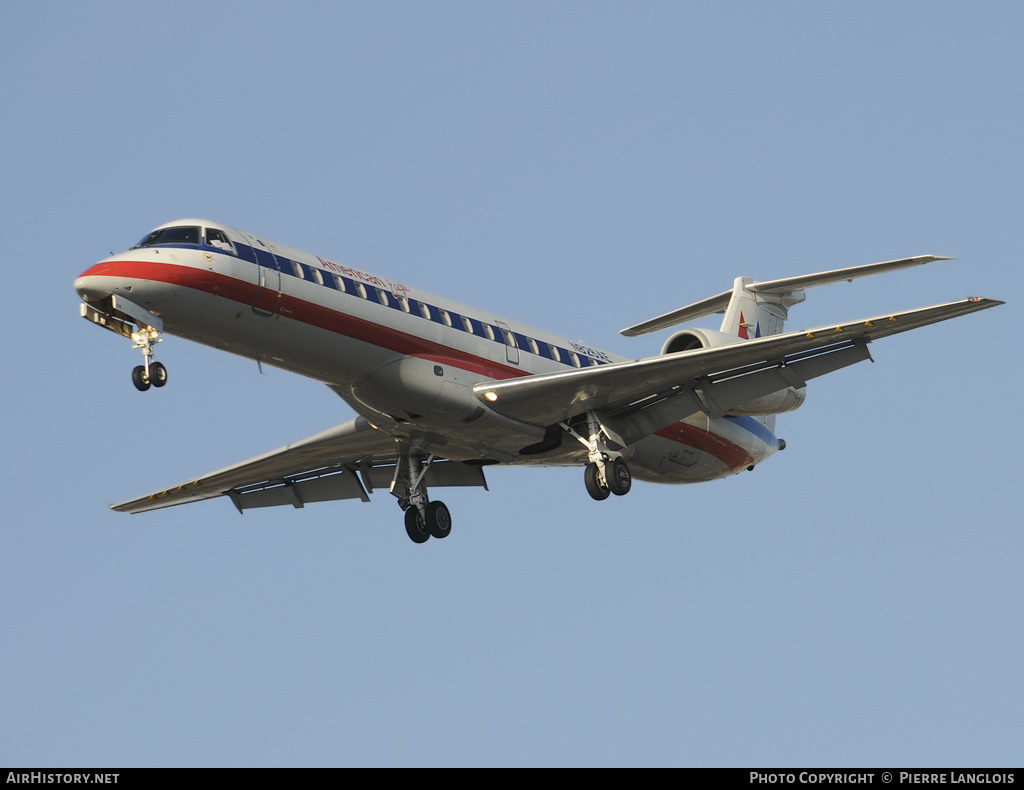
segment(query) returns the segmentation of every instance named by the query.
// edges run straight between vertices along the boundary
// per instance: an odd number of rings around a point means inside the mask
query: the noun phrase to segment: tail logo
[[[750,339],[748,331],[749,324],[745,320],[743,312],[741,311],[739,326],[738,336],[743,339]],[[761,337],[759,320],[755,327],[755,333],[754,335],[755,339]]]

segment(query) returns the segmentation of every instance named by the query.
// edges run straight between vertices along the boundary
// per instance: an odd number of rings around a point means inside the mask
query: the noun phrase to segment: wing
[[[136,513],[223,496],[229,496],[239,510],[287,504],[300,507],[309,502],[356,498],[368,501],[375,487],[388,488],[392,480],[397,456],[396,440],[360,417],[290,445],[145,496],[111,506],[115,511]],[[425,482],[432,486],[469,485],[486,486],[481,467],[456,462],[436,461],[429,468]]]
[[[997,300],[973,298],[842,324],[770,336],[729,345],[681,352],[624,363],[480,384],[473,390],[489,407],[509,417],[536,425],[551,425],[590,410],[611,414],[626,444],[700,410],[718,416],[731,408],[790,386],[801,387],[809,379],[870,357],[865,346],[872,340],[1003,304]]]

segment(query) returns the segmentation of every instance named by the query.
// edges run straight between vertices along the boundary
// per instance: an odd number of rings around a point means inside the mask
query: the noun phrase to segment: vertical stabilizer
[[[751,278],[740,277],[735,279],[732,294],[721,325],[721,333],[748,339],[779,334],[783,331],[785,321],[788,317],[788,307],[802,301],[804,296],[802,291],[790,291],[782,293],[761,293],[752,291],[747,287],[754,283]]]

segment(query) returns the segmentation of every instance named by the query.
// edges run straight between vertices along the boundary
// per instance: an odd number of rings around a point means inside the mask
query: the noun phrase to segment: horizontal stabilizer
[[[827,271],[795,277],[761,282],[745,282],[742,289],[753,294],[766,294],[781,295],[792,294],[804,289],[912,267],[953,258],[930,255],[912,257]],[[630,337],[639,336],[711,314],[725,312],[735,291],[727,291],[720,294],[621,330],[621,334]]]
[[[746,286],[747,290],[757,293],[773,293],[778,294],[791,292],[795,290],[824,285],[842,281],[851,281],[856,278],[874,275],[944,260],[953,260],[948,257],[926,255],[833,270],[795,277],[750,284]]]
[[[630,337],[638,336],[692,320],[714,313],[723,313],[727,308],[733,292],[730,290],[704,300],[662,315],[620,331],[622,335]]]

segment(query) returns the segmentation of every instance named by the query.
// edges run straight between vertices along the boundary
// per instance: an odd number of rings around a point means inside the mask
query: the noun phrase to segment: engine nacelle
[[[783,413],[797,409],[802,405],[806,397],[806,387],[790,387],[729,407],[724,413],[730,416],[757,416]],[[739,337],[712,330],[702,329],[689,329],[675,333],[667,340],[662,349],[662,355],[704,348],[710,348],[748,341]]]
[[[661,351],[662,355],[703,348],[711,348],[740,342],[744,342],[742,338],[713,330],[703,329],[689,329],[674,333],[666,342]]]
[[[735,406],[725,411],[728,416],[758,416],[782,413],[795,410],[802,405],[806,397],[806,387],[796,388],[792,386],[765,396]]]

